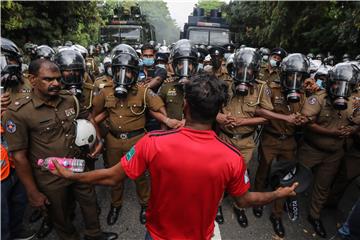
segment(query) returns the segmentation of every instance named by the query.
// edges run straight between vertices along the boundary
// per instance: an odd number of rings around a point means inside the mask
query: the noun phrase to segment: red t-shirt
[[[146,226],[153,239],[211,239],[214,228],[214,222],[219,202],[225,190],[232,195],[240,196],[246,193],[250,186],[244,161],[238,150],[220,140],[213,131],[203,131],[186,128],[181,128],[177,130],[152,132],[143,137],[121,160],[121,164],[127,174],[131,179],[135,179],[142,175],[147,168],[150,173],[151,179],[151,194],[148,207],[146,212],[147,220]]]

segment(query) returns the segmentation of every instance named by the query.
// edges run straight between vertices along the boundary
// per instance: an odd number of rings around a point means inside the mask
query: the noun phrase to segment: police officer
[[[162,113],[159,120],[164,123],[168,121],[163,101],[151,90],[142,86],[136,85],[136,81],[139,70],[138,64],[139,60],[137,54],[133,48],[125,44],[121,44],[117,46],[117,55],[113,56],[112,61],[113,88],[106,87],[101,90],[94,100],[93,115],[96,116],[105,112],[105,121],[108,131],[105,137],[105,153],[104,160],[107,167],[111,167],[118,163],[118,159],[126,153],[145,133],[144,129],[146,120],[145,115],[147,109]],[[111,207],[107,219],[107,224],[112,225],[116,223],[122,205],[124,185],[123,181],[122,184],[112,188],[111,195]],[[145,213],[150,192],[146,178],[144,175],[135,180],[137,191],[141,203],[140,221],[143,225],[146,221]]]
[[[262,67],[259,75],[259,79],[268,83],[269,84],[273,81],[277,80],[278,82],[280,77],[279,74],[279,69],[281,61],[286,57],[287,53],[285,50],[279,47],[280,48],[275,48],[271,50],[270,56],[268,60],[268,64],[267,65]]]
[[[346,137],[351,135],[357,131],[359,127],[360,120],[359,111],[353,111],[354,100],[350,97],[353,86],[351,84],[353,78],[356,78],[359,73],[348,63],[339,63],[331,70],[329,81],[325,90],[319,91],[305,101],[303,108],[301,113],[307,117],[309,121],[304,131],[304,142],[298,150],[297,157],[304,165],[310,168],[317,167],[317,169],[310,206],[310,212],[308,219],[317,234],[321,237],[326,238],[326,232],[320,219],[320,213],[329,194],[330,187],[338,170],[340,162],[344,155],[344,145]]]
[[[186,39],[183,39],[176,42],[171,52],[172,64],[174,70],[175,76],[168,79],[166,81],[159,90],[159,95],[165,103],[165,107],[169,118],[173,119],[182,120],[183,118],[183,103],[184,99],[183,86],[189,79],[193,75],[197,72],[197,62],[198,52],[196,48],[192,45],[190,41]]]
[[[16,168],[18,169],[19,177],[25,186],[31,206],[48,209],[51,219],[58,234],[61,239],[80,239],[78,234],[71,222],[69,208],[70,202],[69,194],[72,194],[81,206],[85,225],[85,239],[116,239],[117,235],[113,233],[105,233],[101,231],[97,214],[95,193],[94,186],[66,181],[41,170],[37,163],[38,159],[43,159],[49,156],[83,158],[81,151],[74,143],[75,135],[75,126],[72,122],[77,118],[88,118],[88,114],[77,106],[75,99],[72,95],[60,93],[60,82],[61,74],[59,68],[52,62],[46,59],[39,59],[32,62],[29,67],[30,81],[34,89],[30,95],[17,100],[10,105],[4,117],[4,122],[6,131],[5,135],[9,144],[9,151],[13,152]],[[101,145],[97,144],[93,156],[99,152]]]
[[[259,50],[259,52],[262,58],[262,67],[263,67],[267,66],[265,65],[268,64],[270,53],[270,49],[265,47],[261,47]]]
[[[80,102],[86,109],[90,109],[92,106],[93,97],[94,93],[94,85],[84,80],[85,72],[85,61],[82,55],[77,51],[68,48],[61,51],[55,55],[55,60],[54,60],[59,67],[61,71],[62,76],[61,81],[64,89],[68,90],[74,94],[78,98]]]
[[[210,46],[208,49],[211,59],[212,71],[218,79],[222,80],[230,84],[232,80],[228,73],[227,72],[225,65],[226,61],[224,58],[225,50],[223,47],[217,46]]]
[[[280,82],[274,81],[270,83],[271,93],[271,101],[274,107],[274,112],[286,115],[290,115],[295,114],[300,115],[301,108],[304,101],[304,96],[301,90],[304,80],[309,76],[309,61],[304,55],[297,53],[289,55],[283,60],[281,65]],[[295,154],[297,146],[295,136],[296,126],[280,120],[272,119],[269,124],[265,125],[261,137],[259,149],[259,154],[261,154],[260,161],[256,174],[255,183],[255,191],[264,191],[267,177],[273,160],[290,162],[295,160]],[[275,201],[272,209],[272,213],[270,217],[275,233],[280,237],[284,237],[285,233],[281,218],[284,201],[280,199]],[[262,217],[263,208],[261,205],[253,208],[255,216]],[[298,212],[293,212],[291,220],[295,220],[298,216]],[[302,119],[299,115],[298,120],[299,125]],[[294,205],[297,202],[290,202]]]
[[[2,92],[1,95],[1,107],[4,111],[7,107],[13,100],[27,96],[31,91],[31,85],[27,79],[22,75],[22,67],[21,55],[20,51],[13,41],[1,37],[1,51],[0,55],[1,67],[1,76],[0,80]]]
[[[233,81],[229,86],[229,100],[222,112],[218,114],[217,121],[220,126],[221,131],[219,134],[220,138],[233,145],[240,150],[243,156],[245,163],[248,164],[252,157],[255,146],[253,138],[257,125],[265,123],[267,120],[264,118],[256,116],[256,108],[263,108],[271,111],[273,107],[270,100],[270,91],[265,83],[256,81],[260,69],[261,57],[254,49],[245,47],[235,53],[233,61]],[[239,209],[234,206],[234,210],[237,216],[237,219],[241,227],[247,227],[248,223],[244,209]],[[222,214],[221,206],[220,205],[216,219],[220,224],[224,221]]]

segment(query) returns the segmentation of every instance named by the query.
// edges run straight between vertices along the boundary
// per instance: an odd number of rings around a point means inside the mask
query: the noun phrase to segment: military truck
[[[180,39],[187,39],[192,40],[193,44],[216,45],[223,45],[231,43],[231,35],[229,27],[224,18],[222,18],[221,11],[217,9],[212,9],[209,15],[205,17],[205,12],[203,8],[199,8],[195,7],[192,15],[188,16],[188,22],[184,24],[183,32],[180,33]]]
[[[150,24],[147,20],[146,16],[141,13],[141,8],[137,5],[130,7],[130,10],[125,8],[121,6],[114,9],[114,15],[109,17],[108,21],[106,25],[100,29],[100,41],[103,43],[107,42],[113,46],[121,43],[125,43],[133,46],[147,42],[151,40],[156,41],[155,30],[154,26]]]

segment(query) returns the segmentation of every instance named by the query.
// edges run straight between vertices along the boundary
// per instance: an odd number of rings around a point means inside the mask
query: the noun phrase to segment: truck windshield
[[[189,30],[189,40],[190,40],[195,44],[216,45],[224,45],[229,43],[229,32],[227,31],[223,31],[218,29],[210,30],[206,30],[193,29]]]
[[[130,41],[140,42],[141,38],[141,27],[139,26],[132,26],[116,25],[110,26],[112,25],[105,27],[102,29],[101,38],[107,42],[117,42]]]

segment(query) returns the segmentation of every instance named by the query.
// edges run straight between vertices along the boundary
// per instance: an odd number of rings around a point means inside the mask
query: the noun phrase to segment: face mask
[[[233,53],[225,53],[224,56],[224,57],[227,61],[228,57]]]
[[[199,63],[198,65],[197,72],[201,71],[201,69],[202,71],[204,67],[202,63]]]
[[[160,68],[166,69],[166,68],[165,64],[157,64],[156,66]]]
[[[318,85],[320,89],[324,89],[323,84],[323,80],[319,79],[316,80],[317,87]]]
[[[276,67],[278,67],[278,61],[271,59],[270,61],[270,65],[275,68]]]
[[[112,71],[111,67],[107,67],[106,69],[106,73],[108,76],[112,76]]]
[[[143,64],[146,66],[152,66],[154,63],[154,58],[143,58]]]
[[[244,83],[239,83],[241,84],[236,85],[235,89],[236,93],[240,95],[241,96],[247,96],[249,91],[249,87],[248,84]]]

